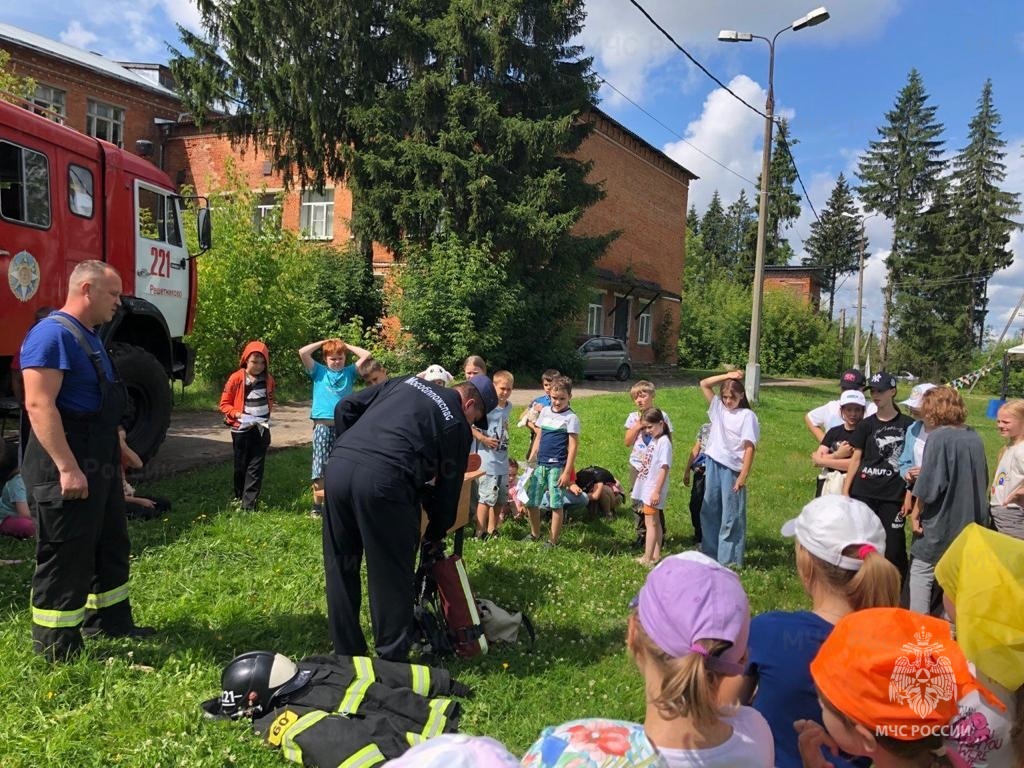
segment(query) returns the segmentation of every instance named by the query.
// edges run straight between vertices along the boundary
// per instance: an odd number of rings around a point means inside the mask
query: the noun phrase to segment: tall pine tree
[[[752,226],[756,229],[756,217],[757,211],[748,198],[745,190],[741,189],[738,198],[726,209],[726,217],[728,221],[727,273],[740,282],[744,282],[740,279],[741,265],[754,264],[754,251],[747,252],[749,244],[746,238],[746,234]],[[745,279],[748,283],[752,281],[752,273],[748,273]]]
[[[805,244],[809,256],[803,259],[804,264],[821,268],[824,282],[829,292],[829,303],[828,316],[830,323],[833,319],[836,284],[840,277],[857,271],[862,246],[866,249],[866,243],[861,243],[859,227],[860,223],[852,193],[844,175],[840,173],[829,199],[818,221],[811,223],[810,234]]]
[[[729,246],[728,233],[728,223],[718,190],[716,189],[701,221],[699,231],[701,235],[708,268],[710,273],[709,278],[716,276],[725,265],[727,252]]]
[[[1009,266],[1013,259],[1013,252],[1008,248],[1011,232],[1019,226],[1012,219],[1021,212],[1017,194],[1000,189],[1000,185],[1006,179],[1005,150],[1006,142],[1000,137],[999,128],[1001,118],[993,103],[991,80],[986,80],[979,98],[977,111],[969,125],[969,142],[953,159],[952,224],[949,237],[951,256],[960,274],[973,279],[966,297],[969,335],[962,341],[970,346],[980,346],[984,340],[985,321],[987,314],[987,285],[995,271]]]
[[[784,118],[779,118],[774,136],[772,156],[770,161],[764,262],[766,266],[788,264],[794,253],[784,234],[801,214],[800,195],[796,193],[794,186],[797,180],[797,171],[789,148],[799,142],[790,137],[788,123]],[[757,224],[756,217],[748,227],[746,234],[746,246],[743,252],[745,268],[750,271],[745,281],[749,284],[752,280],[754,261],[756,254]],[[760,189],[760,174],[757,181]]]
[[[879,139],[870,142],[868,151],[860,159],[858,174],[861,184],[858,191],[867,210],[880,213],[893,222],[893,238],[887,266],[888,275],[883,310],[883,324],[879,349],[880,365],[886,365],[892,308],[900,299],[899,285],[911,284],[922,260],[931,260],[936,255],[922,251],[917,241],[919,218],[930,202],[939,185],[944,166],[942,132],[944,127],[935,120],[936,107],[929,104],[923,82],[915,68],[909,72],[907,83],[899,94],[892,110],[886,113],[886,125],[878,129]]]
[[[572,231],[585,209],[601,198],[601,189],[585,180],[590,166],[574,156],[593,124],[585,118],[597,91],[589,60],[573,42],[583,28],[584,0],[482,0],[478,2],[403,0],[381,3],[370,0],[202,0],[199,4],[205,37],[179,29],[190,54],[176,54],[171,65],[194,115],[225,101],[235,106],[221,126],[234,136],[264,146],[288,181],[293,168],[299,180],[320,188],[330,180],[344,180],[353,193],[352,227],[369,259],[371,241],[383,243],[399,257],[416,255],[416,273],[423,277],[436,252],[437,270],[453,261],[460,241],[476,267],[484,254],[492,254],[491,271],[501,270],[519,309],[496,325],[492,317],[478,351],[494,363],[543,367],[571,353],[575,318],[580,315],[592,266],[610,238],[579,236]],[[428,348],[431,357],[446,351]]]

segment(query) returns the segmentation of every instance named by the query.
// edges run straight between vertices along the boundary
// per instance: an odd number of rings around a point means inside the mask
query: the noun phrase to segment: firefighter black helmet
[[[251,651],[238,656],[226,665],[221,674],[221,697],[205,701],[202,706],[208,716],[219,718],[257,717],[271,710],[274,701],[304,686],[311,675],[302,673],[294,662],[285,656],[267,651]]]

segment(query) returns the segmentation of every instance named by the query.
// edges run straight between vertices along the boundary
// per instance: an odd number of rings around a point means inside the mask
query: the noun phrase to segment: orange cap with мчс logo
[[[970,691],[977,690],[999,709],[1004,709],[996,698],[974,678],[962,651],[952,638],[949,622],[898,608],[874,608],[853,612],[839,621],[823,644],[809,669],[821,694],[835,709],[860,724],[902,741],[913,741],[936,733],[958,714],[957,702]]]

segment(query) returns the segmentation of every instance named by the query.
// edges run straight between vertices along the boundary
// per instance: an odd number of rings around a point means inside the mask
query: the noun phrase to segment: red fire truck
[[[168,176],[151,162],[0,99],[0,274],[6,274],[0,301],[0,397],[11,395],[11,361],[40,308],[63,305],[70,273],[79,262],[92,259],[104,260],[119,271],[123,282],[122,310],[100,330],[130,396],[125,422],[129,443],[145,459],[154,455],[164,439],[170,420],[172,380],[192,383],[195,356],[182,340],[192,327],[196,303],[196,268],[185,244],[181,201]],[[210,247],[210,225],[207,207],[198,211],[199,249]]]

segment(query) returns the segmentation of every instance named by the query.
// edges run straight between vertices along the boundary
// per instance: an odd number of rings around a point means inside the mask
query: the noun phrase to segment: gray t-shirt
[[[947,427],[938,427],[929,434],[919,476],[914,484],[913,494],[924,502],[920,520],[925,533],[915,538],[911,546],[911,553],[914,557],[935,565],[962,528],[973,522],[985,525],[988,520],[988,472],[984,445],[979,435],[969,427]]]

